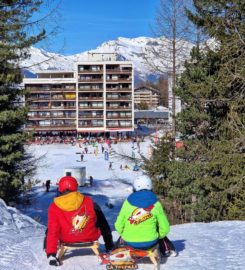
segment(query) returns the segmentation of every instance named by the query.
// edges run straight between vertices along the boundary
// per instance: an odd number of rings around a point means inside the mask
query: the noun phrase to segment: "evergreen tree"
[[[27,119],[27,109],[23,104],[23,91],[19,86],[22,80],[19,64],[20,60],[28,58],[28,48],[32,45],[44,38],[46,32],[42,31],[37,34],[28,35],[28,27],[32,26],[30,19],[34,11],[37,11],[42,2],[38,0],[2,0],[0,4],[0,94],[0,182],[0,197],[8,202],[15,198],[20,191],[24,183],[24,177],[33,169],[33,165],[29,163],[29,158],[25,151],[25,145],[28,135],[24,133],[22,128]]]
[[[245,177],[245,163],[244,159],[245,139],[245,131],[244,127],[245,121],[245,43],[245,5],[244,1],[196,1],[194,3],[196,14],[189,12],[190,19],[206,34],[215,39],[216,47],[213,51],[209,48],[205,53],[201,53],[199,47],[193,50],[192,63],[186,65],[186,69],[180,81],[178,93],[184,102],[186,108],[180,116],[179,127],[190,146],[181,158],[188,161],[190,156],[196,152],[194,164],[201,164],[202,168],[199,175],[192,184],[191,190],[195,195],[195,201],[191,204],[197,220],[241,219],[245,219]]]
[[[245,101],[244,97],[245,93],[245,5],[244,1],[229,1],[193,0],[196,13],[188,12],[189,17],[201,31],[215,39],[216,46],[212,49],[208,47],[200,51],[199,44],[192,50],[190,61],[185,64],[185,69],[178,84],[177,94],[181,97],[184,107],[177,120],[177,126],[185,141],[185,147],[177,152],[177,158],[170,162],[163,157],[158,160],[156,155],[152,157],[151,163],[157,162],[159,168],[161,163],[165,164],[165,178],[158,191],[164,195],[166,199],[179,206],[182,221],[207,221],[229,219],[245,219],[245,161],[244,157],[245,147]]]

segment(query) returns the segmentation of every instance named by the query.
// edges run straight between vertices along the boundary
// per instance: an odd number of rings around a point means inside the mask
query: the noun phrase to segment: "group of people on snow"
[[[149,249],[158,244],[161,254],[165,256],[177,256],[174,246],[167,237],[170,227],[168,220],[160,202],[157,197],[152,191],[152,183],[151,179],[144,175],[135,179],[133,186],[133,193],[125,200],[115,223],[115,227],[120,236],[120,241],[114,244],[110,227],[99,205],[88,196],[78,192],[78,184],[75,178],[71,176],[65,176],[60,179],[58,188],[59,196],[55,197],[53,202],[50,206],[48,212],[48,223],[45,241],[45,249],[50,265],[61,265],[56,255],[60,242],[65,243],[92,242],[97,240],[102,235],[105,245],[106,252],[109,252],[123,242],[126,245],[136,249]]]

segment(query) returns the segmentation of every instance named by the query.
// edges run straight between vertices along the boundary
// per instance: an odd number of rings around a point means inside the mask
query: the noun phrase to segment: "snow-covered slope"
[[[137,81],[159,76],[157,71],[152,71],[149,65],[147,64],[146,59],[150,59],[150,61],[155,63],[163,73],[169,71],[170,64],[169,41],[164,38],[148,38],[150,37],[127,38],[119,37],[118,39],[109,41],[104,43],[95,49],[90,51],[86,51],[75,55],[65,56],[60,54],[52,53],[32,47],[30,50],[31,58],[21,63],[22,67],[34,72],[38,70],[56,69],[61,70],[73,70],[75,61],[82,61],[87,59],[87,54],[92,52],[101,53],[108,53],[110,52],[117,53],[121,59],[133,61],[135,68],[135,76]],[[182,41],[180,45],[182,52],[178,57],[178,64],[189,57],[189,53],[194,44]],[[154,51],[159,52],[158,56],[152,54],[152,47]]]
[[[175,270],[245,270],[244,244],[245,240],[245,221],[227,221],[226,222],[200,223],[195,223],[173,226],[169,235],[179,253],[178,257],[171,257],[162,262],[160,270],[168,269]],[[18,217],[11,214],[18,211],[8,208],[0,201],[0,212],[3,216],[5,220],[4,224],[0,223],[0,250],[1,254],[0,261],[0,270],[44,270],[53,269],[53,267],[49,266],[43,248],[44,229],[33,222],[29,222],[20,229],[15,226],[16,222],[15,217],[18,224]],[[88,254],[86,251],[76,252],[64,256],[64,264],[58,269],[75,270],[73,269],[90,270],[106,269],[106,267],[99,264],[97,258],[92,253]],[[153,266],[147,259],[139,263],[139,269],[144,270],[152,270]],[[38,196],[40,201],[45,198],[46,193],[44,191]],[[114,241],[118,238],[118,234],[113,232]],[[21,215],[21,220],[29,220],[29,218]],[[101,249],[103,252],[103,242],[100,238]],[[114,194],[117,189],[114,185]],[[109,183],[113,186],[113,180]]]
[[[43,182],[48,178],[52,180],[51,190],[47,193],[41,184],[26,194],[32,204],[19,207],[26,216],[14,208],[6,206],[4,202],[0,199],[0,270],[46,270],[55,268],[48,265],[47,259],[43,249],[43,240],[46,228],[27,216],[34,217],[43,224],[47,224],[47,208],[57,194],[56,179],[61,176],[65,167],[84,165],[87,170],[87,177],[91,174],[94,178],[94,185],[90,187],[80,187],[80,192],[90,194],[93,198],[102,208],[112,229],[114,230],[114,223],[119,212],[122,202],[132,192],[131,185],[132,181],[140,172],[133,172],[132,167],[133,163],[120,159],[115,156],[110,156],[110,161],[113,162],[112,170],[108,169],[108,162],[104,158],[99,145],[99,154],[97,158],[93,153],[93,145],[89,146],[89,154],[85,155],[83,163],[77,162],[78,153],[83,150],[78,146],[51,144],[47,145],[31,145],[27,150],[39,157],[46,153],[44,158],[38,166],[36,178]],[[195,223],[171,226],[169,237],[175,245],[179,253],[178,257],[168,259],[161,264],[160,270],[245,270],[245,264],[245,221],[223,221],[225,222],[202,223]],[[65,256],[64,265],[58,269],[75,270],[106,270],[105,266],[99,265],[97,258],[93,254],[86,251],[75,251]],[[111,145],[114,150],[121,153],[130,154],[134,151],[137,157],[137,148],[132,148],[132,143]],[[139,270],[152,270],[153,266],[148,260],[139,261]],[[149,141],[140,144],[140,150],[147,156]],[[129,165],[130,169],[120,170],[121,165]],[[104,251],[103,241],[100,237],[100,250]],[[113,231],[114,240],[118,239],[118,233]],[[114,207],[109,209],[106,205],[109,201]]]
[[[45,227],[41,225],[32,219],[27,216],[23,215],[17,210],[11,207],[7,207],[5,203],[0,198],[0,266],[0,270],[10,269],[14,269],[18,270],[25,269],[42,269],[42,263],[39,259],[39,254],[42,249],[42,241],[45,230]]]

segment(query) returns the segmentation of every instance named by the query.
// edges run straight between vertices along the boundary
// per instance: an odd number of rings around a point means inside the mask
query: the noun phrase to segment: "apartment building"
[[[134,89],[134,102],[136,107],[140,107],[140,104],[143,103],[147,104],[149,108],[157,108],[155,107],[159,106],[160,98],[160,91],[151,87],[147,86],[141,86]]]
[[[75,71],[45,71],[37,73],[37,78],[23,79],[24,87],[30,92],[26,97],[26,102],[29,107],[29,120],[26,126],[26,130],[38,132],[63,131],[76,131],[82,133],[88,132],[133,131],[134,127],[134,117],[133,112],[134,108],[133,85],[133,69],[132,62],[124,61],[117,61],[115,54],[101,55],[96,54],[89,57],[88,61],[76,63],[75,67]]]
[[[29,131],[76,131],[76,79],[73,71],[43,71],[37,73],[37,78],[26,78],[23,80],[24,86],[28,91],[28,95],[24,98],[29,108],[28,117],[28,122],[25,129]]]

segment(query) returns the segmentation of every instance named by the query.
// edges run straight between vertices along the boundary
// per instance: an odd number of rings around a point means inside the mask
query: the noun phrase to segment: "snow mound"
[[[40,224],[31,218],[20,213],[20,211],[15,208],[11,207],[8,207],[2,199],[0,199],[0,230],[6,229],[11,231],[14,230],[14,231],[28,228],[32,227],[36,228],[38,227],[42,227]]]

